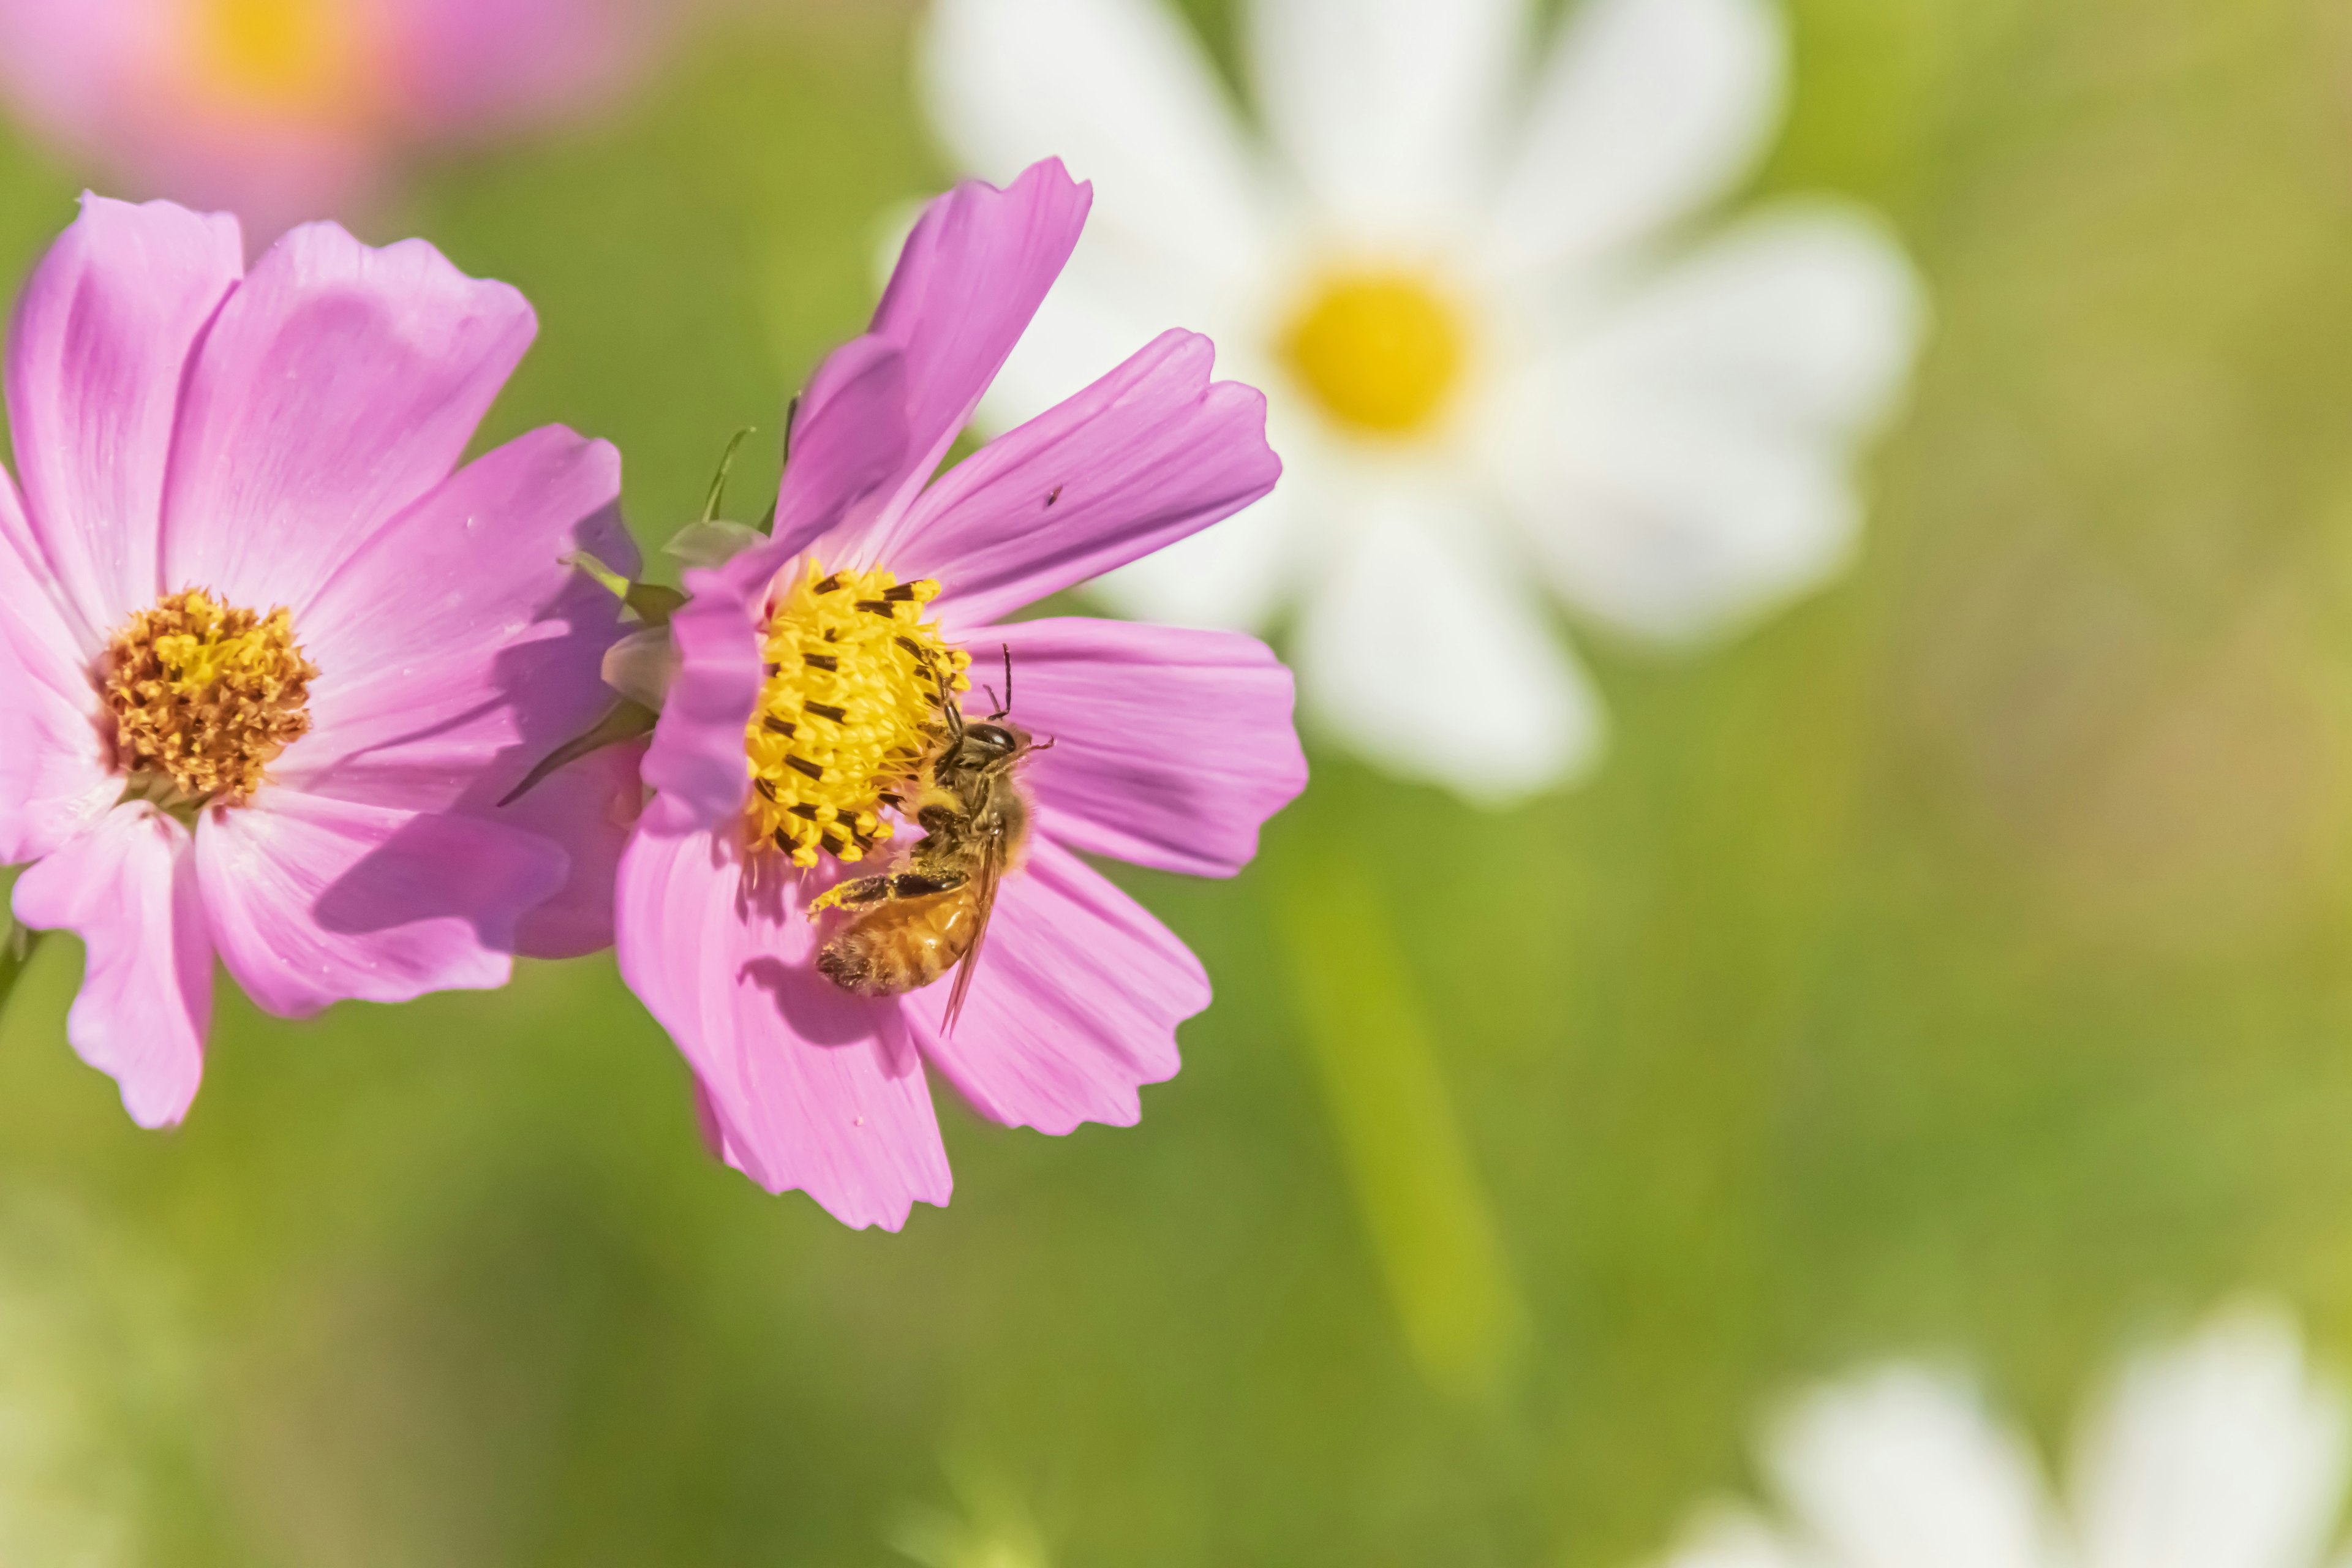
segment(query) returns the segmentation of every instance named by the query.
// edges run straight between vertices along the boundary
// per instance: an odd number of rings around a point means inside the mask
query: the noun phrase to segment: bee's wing
[[[973,894],[976,923],[972,942],[958,967],[943,1017],[942,1033],[951,1033],[967,998],[992,912],[992,905],[1007,858],[1007,847],[1003,834],[991,834],[983,851]]]

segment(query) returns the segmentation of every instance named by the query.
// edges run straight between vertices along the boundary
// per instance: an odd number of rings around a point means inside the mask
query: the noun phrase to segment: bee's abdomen
[[[856,994],[880,997],[919,989],[937,980],[968,952],[977,927],[971,898],[961,889],[934,897],[882,905],[856,918],[826,942],[817,956],[817,969],[839,986]]]

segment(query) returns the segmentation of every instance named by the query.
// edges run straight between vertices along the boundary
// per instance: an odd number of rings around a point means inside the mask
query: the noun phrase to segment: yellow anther
[[[823,853],[849,863],[893,834],[883,809],[903,795],[942,729],[941,695],[969,690],[969,655],[946,644],[922,611],[940,588],[928,579],[902,585],[887,570],[829,572],[810,561],[797,584],[777,604],[761,636],[767,675],[746,742],[752,784],[747,826],[752,842],[771,845],[801,867],[814,866]]]
[[[172,795],[187,803],[240,805],[260,786],[267,764],[310,728],[308,685],[319,673],[294,642],[289,612],[280,606],[266,616],[220,603],[203,588],[162,596],[153,607],[137,613],[111,641],[102,667],[104,696],[114,719],[117,763],[126,773],[166,783]]]
[[[1465,333],[1458,309],[1423,276],[1405,271],[1365,270],[1335,273],[1309,296],[1284,334],[1282,347],[1293,371],[1336,422],[1361,432],[1386,437],[1412,436],[1433,423],[1458,383],[1464,361]]]

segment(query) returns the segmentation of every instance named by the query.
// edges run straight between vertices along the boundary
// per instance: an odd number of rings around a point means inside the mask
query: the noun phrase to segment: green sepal
[[[688,602],[688,596],[678,589],[640,581],[630,584],[624,598],[628,608],[636,615],[643,624],[651,627],[666,626],[676,611]]]
[[[658,717],[655,710],[631,700],[622,699],[588,731],[559,746],[531,769],[523,779],[498,803],[500,807],[512,804],[562,767],[606,747],[639,738],[653,731]]]
[[[5,913],[0,913],[0,1012],[4,1012],[16,984],[46,933],[19,925]]]

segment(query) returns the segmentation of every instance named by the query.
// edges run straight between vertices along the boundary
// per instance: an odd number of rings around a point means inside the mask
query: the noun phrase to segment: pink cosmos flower
[[[1175,1026],[1211,999],[1202,967],[1171,933],[1079,857],[1080,851],[1197,875],[1232,875],[1255,854],[1258,825],[1304,787],[1288,673],[1259,642],[1241,635],[1081,619],[1004,620],[1024,605],[1195,532],[1269,491],[1279,473],[1255,390],[1210,380],[1213,347],[1198,334],[1170,331],[1098,382],[936,478],[934,472],[1069,257],[1092,195],[1049,160],[1003,191],[973,182],[932,204],[915,228],[869,331],[824,362],[799,409],[772,539],[686,580],[693,597],[670,623],[678,663],[644,769],[656,795],[621,862],[617,942],[622,973],[684,1051],[698,1079],[707,1134],[727,1160],[771,1192],[801,1187],[845,1224],[898,1228],[916,1199],[944,1205],[952,1186],[922,1068],[926,1062],[989,1118],[1059,1134],[1084,1121],[1133,1124],[1139,1087],[1176,1072]],[[850,994],[814,963],[839,915],[809,920],[811,902],[858,860],[871,872],[934,706],[927,669],[992,684],[1010,659],[1012,721],[1045,742],[1015,775],[1033,809],[1025,853],[1003,878],[963,1012],[949,1026],[949,979],[888,997]]]
[[[0,88],[17,114],[46,135],[148,193],[241,213],[254,236],[266,239],[296,217],[344,210],[368,195],[392,160],[415,146],[476,136],[588,100],[614,84],[637,53],[648,11],[640,0],[0,0]]]
[[[255,1002],[278,1016],[303,1016],[341,997],[384,1001],[504,983],[515,951],[568,954],[608,942],[611,872],[637,796],[625,752],[573,771],[507,813],[492,805],[534,759],[602,711],[598,664],[618,620],[613,596],[560,562],[572,549],[633,560],[617,512],[618,457],[609,446],[547,426],[456,469],[478,422],[536,332],[531,310],[512,288],[465,277],[422,240],[370,249],[329,223],[291,230],[247,273],[234,218],[90,197],[27,283],[6,350],[5,384],[22,492],[0,471],[0,865],[33,861],[13,891],[20,921],[79,932],[89,963],[67,1029],[82,1058],[117,1078],[131,1115],[146,1126],[177,1121],[199,1085],[215,953]]]

